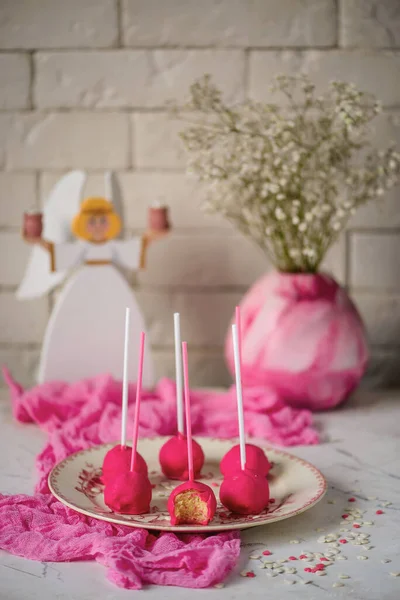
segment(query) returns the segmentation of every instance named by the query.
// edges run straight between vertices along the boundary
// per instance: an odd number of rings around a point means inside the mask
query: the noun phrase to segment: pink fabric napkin
[[[39,478],[34,498],[24,495],[10,496],[0,495],[0,548],[26,558],[43,561],[95,560],[106,566],[108,578],[119,586],[135,590],[148,583],[198,588],[210,586],[223,580],[237,563],[240,550],[240,540],[237,533],[211,535],[178,535],[163,533],[155,536],[144,530],[114,525],[83,516],[67,508],[50,495],[47,483],[48,473],[56,463],[75,451],[100,443],[119,440],[121,384],[108,376],[101,376],[71,385],[61,382],[50,382],[25,391],[11,377],[5,369],[4,375],[10,389],[14,416],[20,422],[33,422],[48,433],[48,441],[37,459]],[[261,389],[244,390],[247,433],[283,445],[319,443],[317,433],[312,427],[312,417],[309,411],[290,408],[270,391]],[[234,389],[222,393],[195,391],[191,394],[193,427],[194,434],[229,438],[237,435],[236,402]],[[175,384],[164,378],[153,392],[143,392],[140,420],[140,436],[173,434],[176,427],[175,400]],[[130,406],[129,417],[132,421],[134,407]],[[130,395],[134,397],[135,386],[131,386]]]

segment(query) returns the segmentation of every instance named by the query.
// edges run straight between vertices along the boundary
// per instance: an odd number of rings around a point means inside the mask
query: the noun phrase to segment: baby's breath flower
[[[358,207],[383,196],[385,191],[398,183],[400,175],[400,154],[392,147],[375,150],[365,134],[380,108],[375,98],[357,89],[353,84],[337,81],[331,83],[326,94],[315,97],[315,87],[306,76],[295,77],[278,76],[274,93],[283,93],[290,101],[285,103],[263,104],[248,100],[232,107],[224,103],[221,93],[208,75],[191,85],[190,101],[183,108],[182,119],[190,121],[181,136],[189,155],[188,168],[207,188],[209,196],[202,202],[205,210],[223,215],[260,246],[281,270],[315,272],[328,249]]]

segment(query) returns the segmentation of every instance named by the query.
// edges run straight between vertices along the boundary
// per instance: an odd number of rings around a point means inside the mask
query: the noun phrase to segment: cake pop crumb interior
[[[178,494],[175,499],[174,503],[175,513],[178,523],[203,523],[208,521],[207,504],[201,500],[198,494],[195,490],[188,490]]]

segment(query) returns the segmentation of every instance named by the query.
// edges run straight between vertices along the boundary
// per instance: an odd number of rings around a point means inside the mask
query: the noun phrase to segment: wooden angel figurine
[[[48,323],[43,344],[37,382],[56,380],[72,382],[107,372],[119,380],[122,376],[121,367],[123,363],[124,316],[126,307],[130,307],[130,342],[129,379],[135,382],[139,353],[139,331],[146,331],[142,313],[130,287],[117,266],[135,270],[144,265],[146,251],[149,243],[165,235],[167,229],[149,230],[143,235],[126,240],[117,239],[121,230],[121,218],[118,213],[118,190],[111,174],[105,175],[110,199],[95,197],[80,201],[86,177],[82,171],[74,171],[61,178],[52,191],[44,209],[44,222],[43,235],[34,236],[25,230],[23,239],[34,246],[24,278],[17,292],[17,298],[24,299],[41,296],[58,286],[71,274],[59,295]],[[147,387],[154,385],[154,370],[150,355],[144,365],[143,384]]]

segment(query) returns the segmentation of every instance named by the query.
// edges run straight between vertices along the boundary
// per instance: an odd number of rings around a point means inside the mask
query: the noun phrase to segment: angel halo
[[[106,195],[109,199],[101,197],[89,198],[81,202],[86,176],[83,171],[73,171],[61,178],[50,193],[43,212],[44,220],[43,237],[24,237],[25,241],[33,245],[25,275],[17,291],[17,299],[27,299],[42,296],[63,283],[71,272],[57,299],[45,332],[37,378],[38,383],[53,380],[72,382],[106,373],[120,380],[123,360],[123,345],[124,317],[126,306],[130,309],[130,335],[132,342],[131,357],[128,376],[130,381],[136,381],[136,367],[139,357],[138,332],[146,331],[142,313],[131,289],[118,267],[135,270],[144,266],[145,255],[148,243],[164,235],[159,232],[148,231],[142,235],[125,240],[117,239],[122,225],[119,213],[122,205],[118,187],[112,173],[105,175]],[[150,355],[143,374],[143,386],[150,387],[154,385],[154,370]]]

